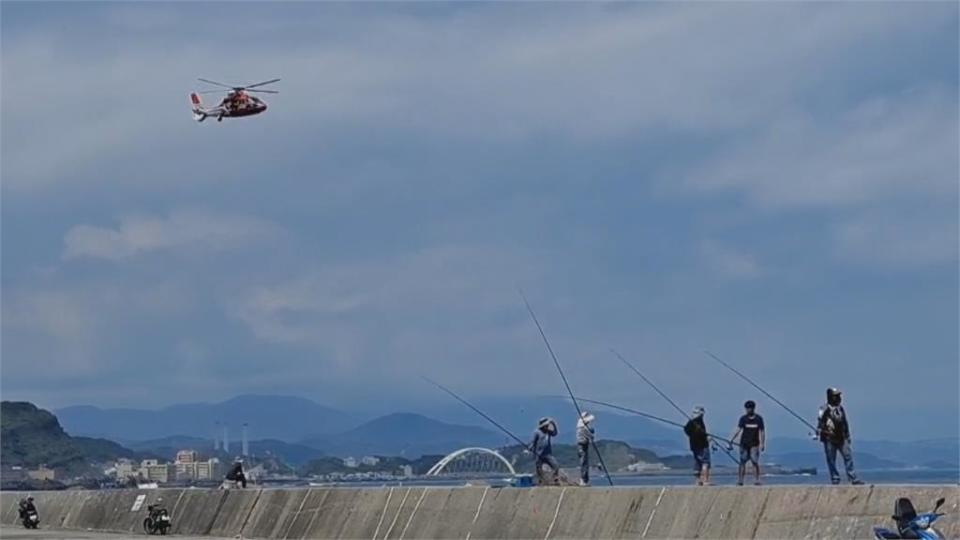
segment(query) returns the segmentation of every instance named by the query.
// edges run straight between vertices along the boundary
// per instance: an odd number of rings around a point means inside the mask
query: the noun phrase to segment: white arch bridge
[[[456,472],[452,469],[465,469],[471,472],[504,472],[497,470],[501,464],[511,476],[517,474],[511,463],[499,453],[492,449],[477,447],[458,449],[444,457],[428,470],[426,476],[437,476],[443,472]]]

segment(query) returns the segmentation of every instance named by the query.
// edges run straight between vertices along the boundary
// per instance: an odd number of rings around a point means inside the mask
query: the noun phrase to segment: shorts
[[[760,455],[759,446],[746,447],[740,446],[740,465],[746,465],[749,461],[756,465],[761,464],[759,463]]]
[[[694,459],[694,470],[699,473],[705,466],[708,470],[711,465],[711,455],[709,446],[702,449],[692,451]]]

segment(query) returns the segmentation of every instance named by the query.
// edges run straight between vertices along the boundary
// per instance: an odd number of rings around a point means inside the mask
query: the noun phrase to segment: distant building
[[[55,471],[46,467],[45,465],[41,465],[35,470],[28,470],[26,474],[31,479],[41,481],[53,481],[55,478]]]
[[[365,456],[361,459],[361,463],[365,465],[371,466],[375,466],[380,462],[379,458],[372,456]]]
[[[170,482],[176,478],[176,467],[172,465],[155,463],[158,460],[144,460],[155,462],[144,467],[141,467],[140,474],[149,481],[161,484]]]
[[[222,476],[220,464],[219,460],[216,458],[212,458],[206,461],[196,463],[196,474],[195,479],[200,480],[218,479]]]
[[[198,460],[197,456],[197,452],[193,450],[179,450],[176,455],[175,463],[180,464],[194,463]]]
[[[20,466],[9,466],[3,465],[0,469],[0,477],[5,481],[19,481],[27,478],[25,470]]]
[[[115,466],[115,474],[118,479],[125,479],[131,477],[138,477],[140,471],[136,464],[127,459],[120,459]]]
[[[356,459],[355,458],[351,456],[352,457],[348,457],[343,460],[344,466],[348,467],[349,468],[354,468],[358,467],[358,463]]]
[[[199,461],[197,452],[193,450],[182,450],[177,453],[176,460],[174,464],[175,470],[175,476],[177,480],[206,480],[219,478],[220,472],[219,461],[216,457],[205,461]]]

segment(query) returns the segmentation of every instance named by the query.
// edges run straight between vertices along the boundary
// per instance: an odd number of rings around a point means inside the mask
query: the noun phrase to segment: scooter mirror
[[[936,512],[945,502],[945,498],[941,497],[936,502],[935,509],[934,507],[934,512]]]

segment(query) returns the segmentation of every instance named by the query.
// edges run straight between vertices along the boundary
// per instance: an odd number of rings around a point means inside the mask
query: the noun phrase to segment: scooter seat
[[[897,540],[901,539],[901,536],[894,532],[884,528],[874,528],[875,538],[882,539]]]

